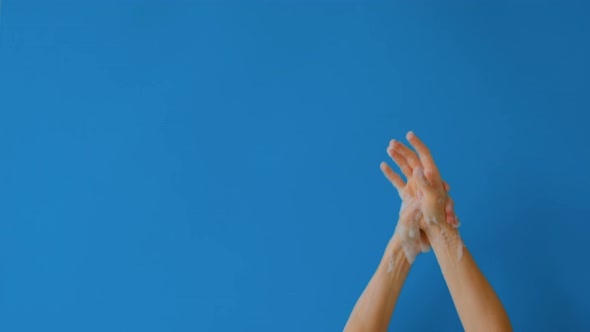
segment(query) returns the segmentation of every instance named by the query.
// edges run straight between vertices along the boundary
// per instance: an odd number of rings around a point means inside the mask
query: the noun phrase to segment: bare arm
[[[465,331],[513,331],[507,314],[500,300],[488,281],[477,266],[473,258],[465,246],[458,232],[459,223],[454,213],[452,201],[444,188],[443,182],[429,151],[416,135],[410,132],[406,137],[418,153],[419,159],[412,150],[397,142],[394,147],[407,161],[413,172],[421,203],[421,209],[424,216],[421,228],[426,234],[435,254]],[[442,221],[450,218],[455,220],[450,223]]]
[[[403,284],[409,272],[411,265],[407,260],[399,243],[394,235],[389,242],[379,265],[376,271],[362,294],[358,300],[348,320],[344,330],[348,332],[359,331],[387,331],[392,314]]]
[[[478,267],[470,253],[465,246],[457,230],[445,225],[432,225],[426,232],[428,236],[463,326],[466,331],[512,331],[509,318],[501,302],[488,281]]]
[[[423,219],[416,188],[415,180],[412,173],[412,169],[401,154],[394,152],[392,140],[387,150],[388,154],[401,169],[407,180],[406,182],[384,162],[379,165],[385,176],[396,189],[403,202],[399,213],[399,218],[394,234],[390,240],[378,267],[372,278],[357,302],[349,318],[344,330],[348,332],[355,331],[387,331],[388,326],[403,284],[411,266],[418,254],[429,250],[430,246],[425,233],[420,231],[420,220]],[[446,191],[450,188],[443,180],[442,185]],[[448,218],[447,222],[452,222],[453,218]]]

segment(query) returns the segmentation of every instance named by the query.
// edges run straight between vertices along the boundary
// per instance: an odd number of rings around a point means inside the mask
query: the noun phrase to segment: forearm
[[[411,265],[407,260],[404,253],[395,235],[389,242],[383,256],[377,269],[355,306],[343,331],[351,332],[356,331],[386,331],[403,284],[408,274]]]
[[[465,331],[513,331],[507,314],[500,300],[489,283],[476,264],[473,258],[461,239],[457,229],[444,224],[431,227],[427,234],[459,315]]]

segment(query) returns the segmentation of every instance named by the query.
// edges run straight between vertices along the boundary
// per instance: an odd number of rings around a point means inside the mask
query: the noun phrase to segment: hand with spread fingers
[[[406,137],[414,151],[398,141],[392,139],[386,151],[406,177],[405,181],[383,161],[380,165],[381,170],[396,189],[402,201],[397,225],[376,271],[356,303],[344,329],[346,331],[387,331],[388,326],[403,284],[414,261],[419,253],[427,251],[432,248],[451,295],[465,331],[512,331],[509,318],[499,298],[476,264],[459,235],[458,228],[460,224],[454,210],[454,203],[448,193],[450,189],[449,185],[443,180],[428,148],[414,133],[408,132]]]
[[[399,141],[391,140],[387,152],[397,165],[406,178],[406,182],[383,161],[380,166],[383,173],[396,189],[402,201],[399,217],[394,236],[399,238],[409,263],[413,262],[418,253],[429,251],[430,244],[425,231],[432,224],[441,221],[454,228],[458,228],[459,224],[453,208],[454,203],[448,194],[450,187],[446,182],[441,179],[439,173],[428,149],[413,133],[409,131],[407,138],[412,146],[418,151],[418,155]]]

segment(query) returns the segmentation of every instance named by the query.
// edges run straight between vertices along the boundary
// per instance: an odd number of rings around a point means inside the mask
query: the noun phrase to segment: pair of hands
[[[420,252],[430,251],[430,236],[435,228],[447,228],[456,229],[460,224],[454,210],[454,203],[448,194],[450,187],[441,177],[437,167],[428,148],[413,132],[408,132],[406,138],[416,151],[415,152],[400,142],[395,140],[390,141],[387,152],[397,165],[406,178],[406,182],[383,161],[380,166],[384,174],[397,190],[402,202],[399,219],[394,235],[403,247],[407,259],[411,264]]]

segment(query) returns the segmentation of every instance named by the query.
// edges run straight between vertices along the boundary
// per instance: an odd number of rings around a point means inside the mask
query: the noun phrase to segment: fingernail
[[[413,131],[409,131],[406,136],[406,137],[408,140],[412,138],[414,135]]]
[[[454,218],[450,213],[446,213],[445,218],[446,222],[452,225],[454,222]]]

